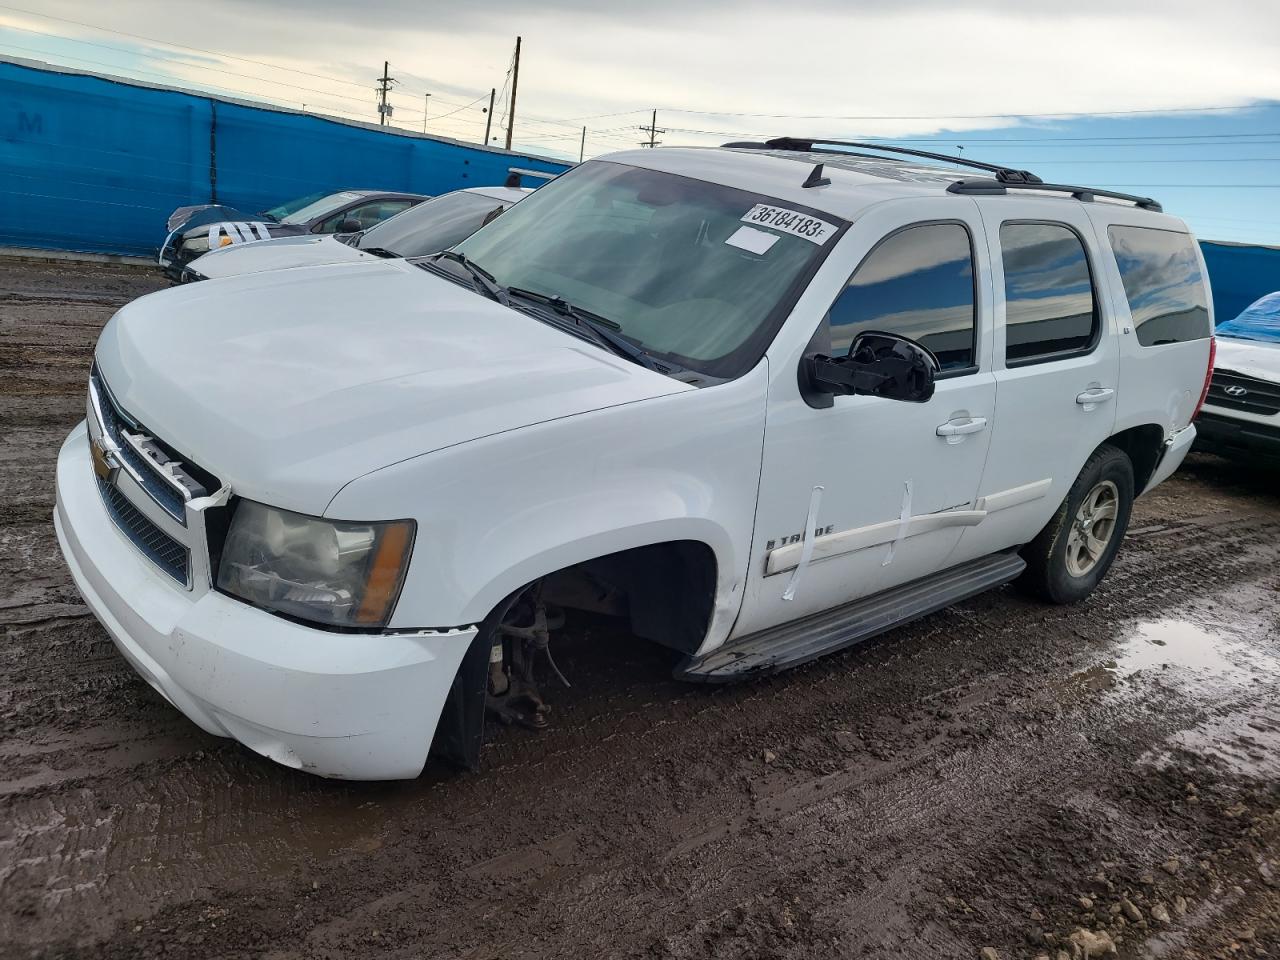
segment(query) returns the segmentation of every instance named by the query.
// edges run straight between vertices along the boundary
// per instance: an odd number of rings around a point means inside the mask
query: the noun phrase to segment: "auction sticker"
[[[819,245],[823,244],[838,231],[836,226],[813,216],[784,208],[762,204],[757,204],[740,220],[753,226],[760,226],[784,232],[802,238]]]

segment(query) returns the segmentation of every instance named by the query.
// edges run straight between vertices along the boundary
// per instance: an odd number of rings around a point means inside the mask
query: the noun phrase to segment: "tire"
[[[1119,549],[1129,522],[1134,496],[1133,467],[1127,455],[1114,446],[1103,444],[1088,459],[1064,500],[1043,530],[1019,552],[1028,565],[1016,583],[1021,589],[1050,603],[1061,604],[1075,603],[1088,597],[1106,574]]]

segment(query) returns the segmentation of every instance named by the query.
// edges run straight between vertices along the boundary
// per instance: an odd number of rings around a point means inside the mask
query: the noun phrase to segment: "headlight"
[[[401,588],[410,557],[415,527],[412,520],[372,523],[323,520],[243,500],[237,505],[222,553],[217,580],[218,588],[264,609],[328,625],[375,628],[387,624]]]
[[[188,252],[197,253],[206,253],[210,248],[209,240],[207,236],[198,236],[184,240],[181,244],[181,249]]]

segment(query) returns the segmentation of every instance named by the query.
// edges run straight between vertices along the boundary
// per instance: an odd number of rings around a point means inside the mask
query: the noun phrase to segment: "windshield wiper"
[[[355,243],[356,248],[363,252],[369,253],[379,257],[388,258],[398,258],[401,256],[398,253],[382,247],[361,247]]]
[[[545,304],[557,314],[571,319],[580,327],[587,331],[595,342],[622,357],[659,372],[670,372],[667,370],[660,370],[653,359],[646,354],[644,350],[612,331],[621,331],[620,325],[604,317],[576,307],[559,295],[550,295],[521,288],[507,288],[507,294]]]
[[[469,273],[476,289],[484,293],[494,300],[505,305],[509,305],[506,288],[497,282],[492,275],[471,261],[462,253],[452,250],[444,250],[434,255],[433,260],[446,259],[459,264]]]

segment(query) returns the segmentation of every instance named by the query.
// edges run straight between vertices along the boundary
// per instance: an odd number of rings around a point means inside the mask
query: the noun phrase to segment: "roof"
[[[533,188],[497,186],[467,187],[458,192],[472,193],[504,202],[513,203],[533,192]]]
[[[333,191],[328,195],[333,196],[344,193],[354,194],[363,197],[377,196],[430,199],[431,195],[422,194],[405,191],[378,189],[344,189]]]
[[[973,185],[988,184],[1003,193],[1005,188],[970,168],[881,157],[863,153],[818,150],[727,147],[676,147],[628,150],[601,158],[731,186],[831,213],[851,221],[872,205],[886,200],[910,197],[952,197],[961,195],[947,189],[961,180]],[[1052,186],[1007,184],[1009,195],[1028,196],[1017,191],[1037,189],[1037,197],[1070,203],[1084,202]],[[807,176],[821,162],[824,177],[831,181],[817,189],[803,186]],[[1150,215],[1147,211],[1109,203],[1108,207]],[[1088,188],[1061,188],[1089,194]]]

